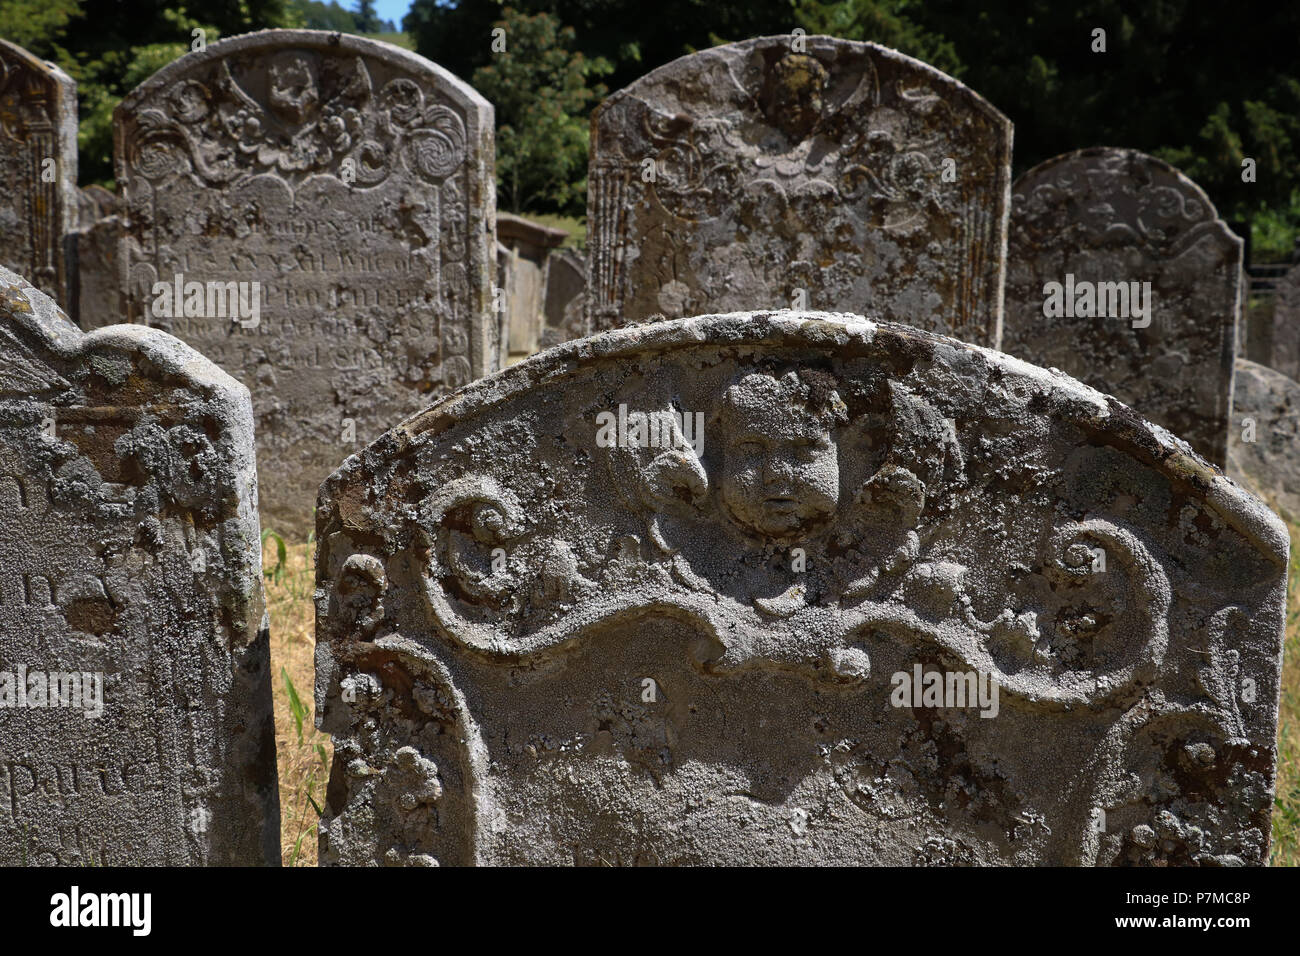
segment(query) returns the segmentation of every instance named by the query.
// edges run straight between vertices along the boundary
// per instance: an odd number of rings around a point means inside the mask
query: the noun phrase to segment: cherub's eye
[[[739,453],[747,456],[761,454],[764,446],[759,441],[752,439],[746,439],[733,444],[733,448]]]

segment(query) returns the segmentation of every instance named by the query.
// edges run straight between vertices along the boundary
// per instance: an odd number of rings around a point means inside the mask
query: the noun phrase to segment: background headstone
[[[0,269],[0,679],[0,865],[279,865],[279,814],[268,642],[263,599],[251,404],[245,388],[170,335],[137,326],[114,326],[83,336],[45,296],[8,270]]]
[[[544,325],[542,331],[541,347],[546,348],[581,336],[583,331],[583,321],[587,283],[585,259],[572,249],[557,249],[548,258]]]
[[[588,199],[589,327],[596,331],[653,318],[764,308],[805,308],[861,312],[996,347],[999,339],[1010,174],[1011,122],[978,95],[942,72],[884,47],[824,37],[778,36],[723,46],[680,58],[607,98],[593,114]]]
[[[510,260],[508,267],[511,277],[508,296],[509,324],[508,343],[509,361],[514,362],[534,353],[541,347],[548,282],[548,264],[551,251],[562,244],[567,235],[563,230],[554,229],[518,216],[497,212],[497,239],[507,249]]]
[[[120,201],[114,194],[99,186],[92,185],[78,191],[79,225],[65,239],[69,266],[69,287],[68,314],[82,329],[91,329],[111,322],[126,312],[118,258],[123,230]]]
[[[59,302],[66,302],[68,275],[62,241],[77,222],[77,103],[75,82],[52,63],[41,61],[19,47],[0,38],[0,265],[24,276]]]
[[[1233,418],[1229,448],[1229,473],[1293,521],[1300,520],[1300,384],[1277,371],[1244,359],[1238,359],[1236,365]]]
[[[1130,405],[1147,419],[1168,428],[1216,466],[1226,462],[1237,317],[1240,306],[1242,241],[1227,228],[1202,190],[1170,165],[1132,149],[1092,148],[1056,157],[1026,172],[1014,185],[1007,262],[1007,288],[1002,350],[1044,367],[1055,367]],[[1100,283],[1120,284],[1130,294],[1134,283],[1150,283],[1151,315],[1143,317],[1085,315],[1087,289],[1096,294]],[[1060,283],[1062,299],[1073,298],[1075,316],[1045,316],[1046,283]]]
[[[512,257],[510,250],[499,239],[494,243],[495,263],[495,284],[493,290],[494,321],[497,327],[499,367],[505,367],[508,363],[510,304],[512,297],[513,282]]]
[[[1292,379],[1300,380],[1300,262],[1296,263],[1277,281],[1272,316],[1270,360],[1266,364]]]
[[[320,833],[322,863],[893,863],[1113,864],[1263,863],[1269,843],[1288,542],[1284,525],[1258,501],[1124,406],[1059,373],[903,326],[822,313],[732,315],[644,325],[565,345],[478,384],[392,430],[323,484],[318,519],[316,696],[319,727],[333,735],[335,768]],[[984,704],[896,698],[918,671],[981,686]]]
[[[251,388],[257,419],[258,457],[264,524],[305,537],[318,484],[342,458],[445,391],[497,368],[500,346],[491,307],[494,199],[492,107],[467,85],[421,57],[384,43],[327,32],[271,30],[225,40],[173,62],[135,90],[116,110],[116,169],[130,224],[120,259],[132,319],[167,329],[193,345]],[[259,283],[260,316],[229,316],[218,298],[202,315],[160,316],[155,282],[171,288],[179,274],[182,283]]]

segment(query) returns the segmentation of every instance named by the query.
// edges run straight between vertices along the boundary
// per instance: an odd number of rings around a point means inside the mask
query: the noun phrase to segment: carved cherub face
[[[772,67],[768,76],[763,98],[763,109],[768,122],[784,132],[789,140],[797,143],[806,138],[820,120],[825,108],[825,91],[829,78],[826,68],[813,56],[792,53],[786,55]]]
[[[746,375],[726,390],[718,416],[725,441],[720,491],[723,508],[739,526],[764,538],[783,541],[799,537],[830,517],[838,506],[840,481],[837,448],[832,429],[846,418],[845,407],[834,390],[823,383],[805,381],[792,371],[779,380],[768,373]]]
[[[274,112],[284,120],[299,125],[315,115],[319,100],[312,66],[305,57],[290,53],[279,55],[272,63],[269,70],[269,104]]]

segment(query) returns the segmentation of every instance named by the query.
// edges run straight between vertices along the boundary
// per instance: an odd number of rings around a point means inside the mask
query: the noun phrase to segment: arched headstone
[[[1007,262],[1007,290],[1002,349],[1041,366],[1058,368],[1131,406],[1146,418],[1167,428],[1220,468],[1226,462],[1237,318],[1241,302],[1242,242],[1220,218],[1204,192],[1169,164],[1131,149],[1093,148],[1055,157],[1026,172],[1014,185]]]
[[[1288,542],[1284,526],[1265,506],[1124,406],[1060,373],[912,328],[839,314],[739,314],[642,325],[555,347],[399,424],[325,483],[318,511],[317,705],[319,726],[334,736],[335,764],[321,831],[322,863],[544,863],[1263,863],[1269,843]]]
[[[166,66],[127,97],[116,111],[116,168],[129,222],[120,260],[132,320],[164,328],[193,345],[249,387],[255,405],[263,512],[271,527],[306,535],[318,485],[341,459],[382,432],[386,424],[498,366],[501,345],[492,312],[494,177],[492,109],[472,88],[423,58],[385,43],[333,32],[271,30],[221,41]]]
[[[0,674],[0,865],[279,865],[279,808],[268,640],[262,589],[252,411],[247,390],[186,345],[156,330],[121,324],[83,335],[44,294],[0,267]]]
[[[977,94],[933,67],[874,44],[799,35],[760,38],[691,54],[659,68],[606,99],[593,114],[588,200],[589,327],[597,331],[651,318],[763,308],[800,308],[857,312],[904,322],[985,345],[998,345],[1010,180],[1011,122]]]

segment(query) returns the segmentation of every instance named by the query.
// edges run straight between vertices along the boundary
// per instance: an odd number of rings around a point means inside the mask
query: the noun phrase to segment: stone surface
[[[1240,309],[1242,241],[1227,228],[1202,190],[1170,165],[1137,151],[1097,147],[1055,157],[1026,172],[1014,184],[1008,258],[1003,350],[1045,367],[1055,367],[1130,405],[1147,419],[1167,427],[1217,466],[1226,461],[1237,316]],[[1085,288],[1097,293],[1103,283],[1150,283],[1151,315],[1127,318],[1117,315],[1046,316],[1047,283],[1061,283],[1063,298],[1068,276],[1073,276],[1076,312],[1086,311]]]
[[[544,324],[541,336],[541,347],[546,348],[582,336],[587,277],[585,259],[572,249],[559,249],[552,252],[548,260]]]
[[[1272,314],[1271,336],[1268,366],[1295,380],[1300,380],[1300,262],[1296,262],[1277,282]]]
[[[132,319],[172,331],[250,387],[255,405],[264,524],[305,537],[319,484],[346,455],[381,433],[392,421],[499,365],[498,326],[491,313],[494,195],[492,108],[466,84],[421,57],[384,43],[329,32],[277,30],[235,37],[173,62],[135,90],[117,109],[116,168],[130,222],[121,257]],[[217,298],[198,316],[160,317],[155,308],[155,282],[171,285],[179,273],[185,282],[260,282],[261,316],[233,319]]]
[[[1236,366],[1233,419],[1229,449],[1229,472],[1292,521],[1300,521],[1300,384],[1277,371],[1244,359],[1237,359]]]
[[[976,93],[925,64],[879,46],[821,37],[780,36],[723,46],[677,59],[609,97],[593,114],[588,199],[589,328],[601,330],[657,316],[673,318],[705,312],[769,308],[850,310],[938,331],[984,345],[998,345],[1010,180],[1011,123]]]
[[[98,186],[93,185],[78,191],[79,225],[67,238],[66,245],[70,272],[68,314],[82,329],[91,329],[111,323],[126,312],[118,260],[119,248],[124,233],[120,202],[114,194]]]
[[[642,325],[555,347],[410,418],[347,463],[323,486],[318,516],[316,692],[319,726],[334,736],[335,756],[321,838],[322,863],[1262,863],[1268,848],[1288,547],[1284,526],[1265,506],[1133,411],[1059,373],[912,328],[832,314],[743,314]],[[992,706],[940,708],[894,699],[917,669],[976,678]],[[617,442],[619,411],[655,422],[658,446],[640,447],[634,423]]]
[[[109,327],[83,336],[41,292],[0,268],[0,667],[0,863],[73,866],[279,864],[279,817],[268,643],[262,589],[252,412],[247,390],[191,349],[164,333],[134,325]]]
[[[541,346],[548,279],[548,256],[551,251],[563,243],[567,235],[563,230],[554,229],[508,213],[497,213],[497,238],[507,251],[508,260],[506,266],[510,274],[507,299],[508,309],[508,352],[510,361],[517,361],[536,352]]]
[[[119,213],[121,209],[121,203],[116,194],[97,184],[92,184],[77,191],[79,220],[81,225],[88,225],[100,219]]]
[[[76,225],[77,137],[77,103],[75,81],[51,63],[40,60],[19,47],[0,38],[0,185],[0,265],[22,275],[61,303],[66,302],[68,275],[62,238]]]

